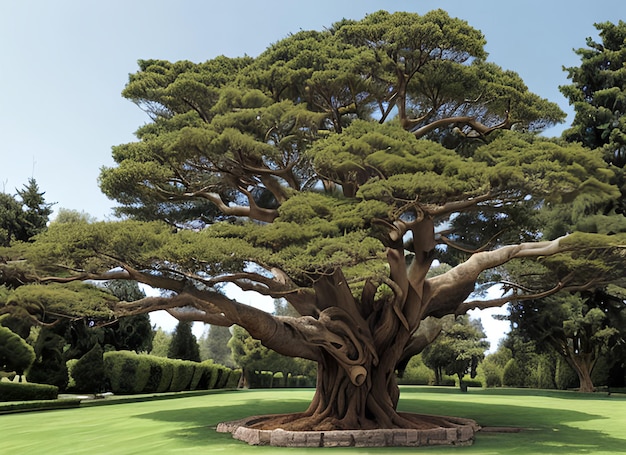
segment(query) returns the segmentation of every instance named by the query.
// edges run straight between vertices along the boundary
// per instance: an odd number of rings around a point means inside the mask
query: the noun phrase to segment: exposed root
[[[294,413],[292,414],[285,414],[257,416],[242,420],[240,424],[252,428],[262,430],[269,430],[282,429],[288,431],[322,431],[345,430],[369,430],[382,429],[375,421],[361,421],[358,425],[341,420],[335,417],[313,416],[302,413]],[[391,429],[412,429],[423,430],[441,428],[452,428],[473,423],[473,421],[454,417],[439,416],[407,413],[397,413],[402,419],[393,419],[397,422],[401,421],[406,425],[394,425]]]

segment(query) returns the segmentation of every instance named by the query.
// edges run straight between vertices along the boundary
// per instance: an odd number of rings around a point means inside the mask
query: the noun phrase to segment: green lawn
[[[507,426],[524,427],[524,431],[512,434],[492,433],[478,433],[474,445],[469,447],[402,448],[386,449],[290,449],[248,446],[232,439],[229,434],[217,434],[214,429],[218,422],[258,414],[291,412],[305,409],[312,395],[312,390],[262,390],[225,392],[160,400],[85,407],[73,409],[0,415],[0,446],[5,454],[88,454],[92,455],[202,453],[238,454],[245,453],[265,454],[315,452],[362,454],[389,453],[480,454],[607,454],[626,453],[626,396],[587,395],[570,392],[499,389],[471,389],[466,395],[452,388],[403,387],[400,408],[405,411],[450,415],[475,418],[481,426]]]

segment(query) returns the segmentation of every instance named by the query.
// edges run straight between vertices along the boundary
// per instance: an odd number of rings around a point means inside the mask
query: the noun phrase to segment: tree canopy
[[[134,219],[111,223],[54,223],[27,248],[11,252],[13,272],[56,290],[73,280],[131,279],[163,290],[163,294],[120,303],[93,293],[92,309],[64,307],[65,314],[104,319],[165,309],[182,321],[197,320],[220,326],[239,325],[275,352],[318,362],[318,387],[310,408],[296,418],[285,417],[291,428],[387,428],[416,426],[414,418],[396,412],[399,393],[393,372],[432,341],[441,331],[440,317],[589,285],[600,286],[620,278],[612,265],[622,262],[625,234],[570,233],[548,236],[538,228],[538,212],[547,207],[567,207],[573,220],[584,220],[620,194],[600,151],[590,151],[581,145],[542,138],[533,133],[564,118],[557,106],[529,92],[519,76],[486,60],[484,36],[466,23],[439,10],[424,15],[378,12],[359,21],[343,20],[322,32],[302,31],[273,44],[257,58],[217,58],[201,64],[143,59],[122,94],[150,114],[151,121],[136,130],[137,141],[113,147],[114,167],[102,169],[99,182],[104,193],[119,203],[118,213]],[[518,286],[513,294],[486,302],[466,301],[484,274],[514,259],[550,258],[554,263],[544,289],[528,292]],[[288,301],[298,316],[273,315],[236,301],[222,292],[225,284]],[[451,268],[438,276],[427,275],[435,260],[445,257]]]

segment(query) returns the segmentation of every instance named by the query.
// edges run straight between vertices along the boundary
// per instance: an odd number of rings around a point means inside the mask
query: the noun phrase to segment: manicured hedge
[[[233,372],[230,368],[207,361],[201,363],[146,355],[139,355],[133,352],[125,351],[112,351],[104,354],[105,372],[111,392],[118,394],[155,393],[170,392],[176,392],[188,390],[204,390],[230,387],[235,388],[241,375],[241,371]]]
[[[174,370],[174,366],[170,359],[154,356],[145,356],[150,366],[150,373],[148,381],[143,391],[147,393],[162,393],[169,390],[172,380]]]
[[[0,402],[5,401],[19,401],[42,400],[55,400],[58,395],[58,387],[52,385],[29,383],[18,383],[4,382],[0,381]]]
[[[133,394],[143,392],[147,385],[150,377],[150,361],[144,356],[128,351],[111,351],[104,354],[105,374],[107,377],[112,392],[118,394]]]
[[[172,360],[173,364],[173,375],[169,390],[172,392],[177,392],[185,390],[190,390],[190,386],[194,373],[196,362],[180,360]]]

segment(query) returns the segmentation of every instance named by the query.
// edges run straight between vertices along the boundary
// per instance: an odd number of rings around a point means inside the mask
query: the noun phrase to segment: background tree
[[[581,220],[619,195],[602,155],[577,145],[548,140],[525,132],[559,120],[563,115],[556,106],[528,92],[517,76],[485,61],[484,37],[465,22],[437,11],[425,15],[377,12],[360,21],[342,21],[324,32],[298,33],[272,46],[259,59],[216,59],[206,63],[141,61],[139,73],[131,75],[123,94],[148,112],[152,121],[138,129],[136,142],[113,147],[115,166],[101,171],[101,189],[121,205],[119,212],[144,220],[163,215],[164,222],[71,223],[52,226],[22,253],[26,266],[44,268],[25,282],[128,279],[165,290],[162,294],[130,302],[112,302],[93,292],[90,310],[66,306],[64,315],[101,312],[99,320],[163,309],[182,320],[197,320],[216,325],[243,327],[266,347],[286,356],[305,358],[318,364],[317,389],[309,409],[296,416],[279,417],[270,424],[295,429],[422,427],[422,418],[397,412],[399,393],[394,372],[438,336],[443,316],[587,286],[590,279],[597,286],[621,278],[623,234],[577,233],[559,237],[541,236],[534,213],[553,204],[569,204],[573,217]],[[554,258],[541,290],[527,292],[521,287],[497,300],[466,301],[486,272],[514,260]],[[273,315],[235,301],[222,293],[225,283],[290,302],[299,316]],[[480,137],[472,148],[446,147],[425,138],[458,128],[459,145],[467,135]],[[453,249],[459,251],[449,270],[435,277],[426,277],[435,260]],[[212,205],[201,217],[185,209]],[[28,307],[32,317],[41,317],[40,307]],[[345,63],[358,78],[340,71]]]
[[[308,360],[284,356],[262,345],[260,341],[253,338],[245,329],[235,326],[233,333],[228,345],[231,350],[233,359],[238,366],[242,369],[243,383],[244,387],[254,386],[252,375],[267,371],[274,373],[281,372],[283,376],[283,386],[286,386],[290,375],[295,375],[314,376],[315,368],[314,364]]]
[[[464,376],[469,374],[472,378],[476,377],[478,364],[485,358],[485,350],[489,349],[489,342],[485,341],[486,336],[479,321],[470,319],[464,315],[444,326],[441,335],[431,344],[426,347],[422,354],[422,359],[425,365],[432,369],[435,373],[435,385],[443,385],[443,373],[450,375],[457,375],[459,382],[459,386],[462,391],[467,391],[467,387],[463,383]]]
[[[172,336],[168,350],[167,357],[172,358],[200,362],[199,348],[196,337],[192,332],[192,326],[191,322],[185,321],[179,321],[177,324]]]
[[[45,229],[50,216],[52,212],[52,204],[45,202],[44,195],[46,193],[40,191],[35,179],[30,178],[22,190],[17,190],[17,196],[12,196],[5,193],[0,193],[0,246],[9,246],[12,241],[28,241],[35,235]]]
[[[201,360],[211,359],[216,363],[233,368],[235,364],[232,357],[232,353],[228,343],[232,336],[229,328],[227,327],[214,326],[210,325],[198,342],[199,344],[200,356]]]
[[[52,203],[47,203],[44,198],[44,192],[40,192],[37,184],[34,178],[30,178],[22,190],[16,190],[19,196],[23,205],[23,221],[17,239],[24,241],[28,240],[37,234],[45,230],[50,216],[52,213]]]
[[[163,329],[159,328],[154,332],[152,347],[150,354],[151,355],[162,357],[167,357],[168,352],[172,337],[172,335],[166,332]]]
[[[570,128],[563,133],[563,137],[569,141],[582,143],[589,148],[602,150],[607,161],[620,168],[626,166],[626,74],[624,67],[626,60],[626,22],[620,21],[616,24],[608,22],[594,24],[599,33],[600,42],[587,37],[587,48],[581,48],[575,51],[581,60],[580,66],[565,68],[573,84],[560,87],[561,92],[568,98],[575,111],[575,116]]]
[[[562,357],[578,376],[580,391],[590,392],[595,389],[592,378],[592,374],[597,362],[615,346],[621,345],[624,341],[624,332],[620,333],[616,326],[624,326],[626,307],[623,301],[608,298],[604,292],[602,298],[591,295],[584,297],[576,294],[553,296],[541,302],[529,301],[520,306],[511,305],[511,321],[523,335],[551,348]],[[602,308],[598,307],[599,301],[604,303]]]

